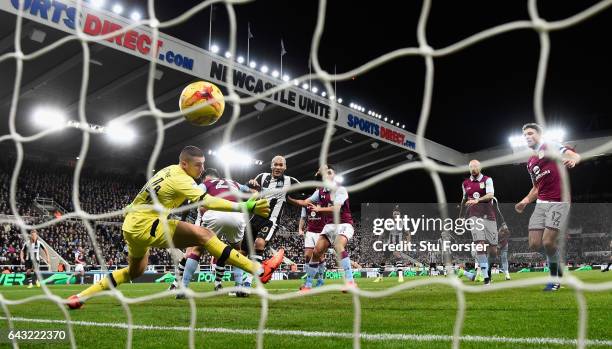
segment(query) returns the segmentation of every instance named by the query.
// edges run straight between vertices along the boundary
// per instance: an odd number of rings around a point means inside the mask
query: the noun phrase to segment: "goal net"
[[[153,42],[157,42],[161,30],[179,25],[212,5],[225,7],[229,21],[229,53],[236,54],[236,20],[235,7],[249,1],[204,1],[172,20],[158,21],[153,0],[148,1],[148,14],[127,27],[101,35],[93,36],[84,32],[80,19],[88,4],[79,0],[75,2],[74,33],[30,53],[23,53],[21,44],[24,19],[36,1],[6,0],[4,5],[12,7],[15,14],[14,51],[1,55],[0,62],[15,62],[15,71],[9,115],[2,120],[8,123],[9,133],[0,136],[0,142],[12,142],[16,150],[16,161],[10,180],[8,201],[13,215],[8,218],[1,218],[0,223],[17,225],[25,242],[31,230],[44,228],[73,219],[79,220],[86,230],[99,264],[106,269],[105,254],[94,228],[94,222],[113,217],[120,217],[127,212],[126,208],[103,214],[94,214],[83,208],[79,199],[79,185],[93,134],[103,132],[89,124],[86,111],[91,62],[91,43],[106,40],[140,27],[149,28]],[[70,42],[77,42],[81,45],[83,61],[77,119],[73,124],[82,134],[80,151],[75,165],[72,186],[72,210],[58,218],[34,224],[19,215],[17,189],[25,154],[24,145],[54,134],[62,128],[48,128],[36,134],[24,136],[17,131],[16,122],[25,64],[65,45]],[[537,0],[529,0],[527,6],[529,19],[506,23],[484,30],[445,47],[432,47],[428,42],[426,31],[432,1],[423,1],[417,28],[418,46],[398,48],[348,71],[334,73],[323,69],[319,60],[319,47],[326,23],[327,0],[320,0],[310,54],[312,74],[296,78],[299,84],[313,80],[321,81],[328,96],[335,96],[334,82],[347,80],[402,57],[415,56],[422,58],[426,68],[424,90],[416,134],[416,148],[419,152],[419,159],[387,170],[347,187],[349,193],[360,192],[394,176],[410,171],[423,171],[430,176],[436,194],[440,217],[448,217],[447,201],[440,174],[462,174],[468,170],[464,167],[446,165],[431,159],[428,155],[425,137],[428,126],[434,86],[435,62],[437,58],[455,54],[478,43],[512,31],[529,30],[538,36],[540,49],[536,81],[533,94],[533,107],[536,123],[545,126],[547,121],[543,100],[551,44],[550,33],[576,26],[610,7],[612,1],[604,0],[563,20],[549,21],[539,16]],[[457,309],[452,335],[427,338],[416,335],[406,335],[394,339],[407,341],[450,340],[453,348],[459,348],[462,341],[477,337],[461,335],[467,310],[466,293],[498,292],[505,289],[539,285],[552,280],[547,276],[498,283],[486,288],[466,285],[450,273],[452,261],[447,254],[443,263],[450,277],[411,281],[385,290],[372,291],[356,289],[351,290],[354,313],[353,320],[352,346],[359,349],[365,337],[377,335],[361,333],[362,310],[360,300],[366,298],[380,298],[411,289],[433,284],[451,286],[456,294]],[[151,177],[163,145],[165,132],[168,127],[184,121],[180,111],[164,112],[157,106],[154,90],[158,61],[157,52],[151,48],[146,94],[148,108],[117,117],[114,121],[124,125],[140,119],[154,120],[156,139],[149,159],[146,173]],[[598,283],[584,283],[569,272],[563,276],[563,284],[574,291],[578,307],[578,331],[573,342],[579,349],[591,344],[611,345],[611,341],[603,342],[587,340],[588,312],[585,291],[612,291],[612,282]],[[236,124],[241,116],[241,105],[254,103],[284,90],[294,88],[294,81],[283,82],[264,92],[246,96],[238,92],[232,82],[233,74],[228,73],[226,102],[232,106],[232,113],[223,117],[231,119],[223,132],[223,144],[229,144]],[[0,304],[9,329],[18,328],[18,320],[11,315],[10,307],[45,300],[55,303],[63,314],[68,334],[71,348],[76,348],[74,317],[66,308],[66,300],[54,294],[52,289],[42,284],[43,294],[17,300],[8,299],[0,293]],[[293,292],[277,294],[269,292],[260,284],[252,291],[261,299],[261,311],[258,328],[252,332],[257,335],[256,348],[264,348],[264,335],[275,332],[266,328],[270,303],[341,290],[341,285],[330,285],[318,288],[308,295]],[[126,297],[119,287],[95,296],[112,296],[120,302],[126,317],[127,347],[131,348],[134,332],[143,328],[134,322],[130,306],[170,296],[171,291],[134,298]],[[189,300],[191,324],[176,329],[189,332],[189,348],[196,348],[196,304],[194,300],[215,296],[215,292],[195,292],[186,290]],[[318,162],[324,165],[327,161],[334,130],[334,120],[330,117],[327,122]],[[484,161],[482,167],[491,167],[520,162],[528,152],[524,151]],[[550,157],[555,158],[562,177],[565,199],[569,202],[569,175],[558,154],[550,153]],[[583,162],[612,149],[612,143],[607,143],[581,153]],[[323,185],[335,190],[335,183],[307,181],[295,186],[292,190],[310,189]],[[337,100],[329,98],[329,115],[335,115],[338,107]],[[197,202],[170,212],[177,215],[198,206]],[[542,344],[559,344],[553,340],[542,339]],[[156,196],[152,205],[162,213]],[[231,60],[228,68],[230,73],[237,64]],[[246,236],[251,247],[253,243],[250,232]],[[224,172],[231,177],[231,169],[227,165]],[[17,341],[12,341],[13,346],[18,347]],[[41,275],[37,265],[35,273]],[[514,344],[521,345],[518,338]]]

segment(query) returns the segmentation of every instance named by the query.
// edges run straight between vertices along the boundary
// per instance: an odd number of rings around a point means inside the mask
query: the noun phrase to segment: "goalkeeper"
[[[171,239],[175,248],[183,248],[195,246],[201,246],[219,261],[223,261],[258,276],[262,283],[267,283],[282,261],[284,253],[282,249],[270,259],[264,261],[259,265],[220,241],[212,230],[192,224],[167,218],[170,210],[179,207],[186,199],[192,202],[200,201],[206,209],[219,211],[240,212],[245,209],[250,213],[266,217],[270,214],[269,204],[266,199],[257,200],[253,198],[244,203],[236,203],[209,195],[193,181],[203,173],[205,159],[202,150],[194,146],[187,146],[180,153],[179,164],[166,167],[155,174],[140,191],[132,203],[133,209],[128,212],[122,226],[123,236],[128,248],[128,267],[114,271],[102,280],[76,295],[69,297],[68,308],[77,309],[83,305],[83,298],[111,288],[134,279],[142,275],[148,263],[148,251],[150,247],[167,248]],[[156,194],[158,200],[162,207],[161,213],[153,209],[138,207],[144,205],[153,205],[152,192]]]

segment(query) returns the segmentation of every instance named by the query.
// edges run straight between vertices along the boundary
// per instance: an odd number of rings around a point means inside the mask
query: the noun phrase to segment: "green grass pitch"
[[[540,285],[478,294],[466,293],[467,310],[462,335],[467,337],[460,343],[462,348],[563,348],[576,347],[569,341],[577,338],[578,324],[578,306],[574,291],[567,286],[554,293],[543,293]],[[362,338],[361,343],[362,348],[449,348],[457,307],[456,291],[449,286],[428,285],[376,299],[361,297],[362,324],[361,332],[368,335],[381,335]],[[351,348],[354,312],[352,295],[333,291],[322,294],[270,303],[266,330],[280,330],[265,335],[264,345],[268,348]],[[252,331],[257,329],[261,309],[259,297],[237,298],[221,295],[197,300],[197,330],[195,337],[197,348],[255,348],[256,335]],[[134,324],[158,326],[154,329],[135,328],[133,334],[133,348],[188,348],[188,332],[184,330],[190,322],[189,302],[168,297],[130,306]],[[83,348],[119,348],[126,346],[127,330],[120,325],[127,323],[126,315],[118,300],[108,297],[90,299],[83,309],[71,312],[77,345]],[[588,309],[588,339],[593,341],[588,347],[612,347],[612,291],[585,293]],[[8,306],[12,316],[23,320],[14,321],[15,327],[21,329],[65,329],[66,325],[60,322],[55,323],[24,321],[23,319],[64,320],[63,316],[56,305],[46,299],[21,305]],[[128,297],[139,297],[165,290],[165,284],[126,284],[119,288]],[[42,294],[42,289],[19,287],[0,287],[2,297],[13,300]],[[586,283],[612,282],[612,273],[590,271],[573,273]],[[287,293],[297,289],[302,280],[272,281],[267,287],[271,293]],[[396,278],[385,278],[382,283],[373,283],[373,279],[358,279],[360,287],[366,290],[378,290],[398,285]],[[84,286],[74,285],[53,285],[49,289],[62,298],[78,292]],[[21,342],[20,348],[42,347],[53,348],[70,347],[68,342],[56,343]],[[212,284],[192,283],[195,291],[212,291]],[[543,276],[543,273],[512,274],[513,279]],[[537,338],[559,338],[559,343],[538,343]],[[0,331],[9,328],[4,317],[0,325]],[[502,276],[498,275],[493,281],[500,284]],[[401,333],[420,337],[400,337]],[[510,342],[521,337],[524,342]],[[5,341],[0,347],[10,347]],[[236,333],[233,329],[248,330]],[[407,282],[421,278],[407,278]]]

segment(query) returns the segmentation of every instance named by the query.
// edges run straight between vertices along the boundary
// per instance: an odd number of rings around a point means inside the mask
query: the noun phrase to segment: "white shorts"
[[[196,224],[213,230],[217,235],[221,237],[227,242],[233,244],[243,241],[246,225],[243,213],[239,212],[226,212],[207,210],[201,218],[199,213],[196,222]]]
[[[538,201],[530,218],[528,228],[530,230],[543,230],[546,228],[559,230],[564,227],[569,216],[570,204],[566,202],[548,202]]]
[[[482,221],[483,229],[478,229],[479,224],[475,224],[473,229],[471,230],[473,241],[485,241],[492,245],[498,245],[498,232],[497,225],[496,221],[474,217],[470,217],[470,219],[474,220],[478,219]]]
[[[318,239],[321,233],[317,233],[308,231],[304,234],[304,247],[307,248],[314,248]]]
[[[75,267],[75,272],[78,273],[84,272],[84,265],[82,264],[76,264]]]
[[[352,225],[348,223],[342,223],[340,224],[326,224],[322,230],[321,235],[325,235],[328,239],[331,244],[333,244],[339,234],[345,236],[348,240],[352,239],[354,233],[354,229]]]

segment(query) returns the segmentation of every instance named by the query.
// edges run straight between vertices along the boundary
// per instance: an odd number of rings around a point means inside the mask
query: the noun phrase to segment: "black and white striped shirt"
[[[277,221],[281,216],[287,201],[287,193],[283,192],[282,189],[287,189],[291,186],[299,183],[299,181],[293,177],[285,175],[278,178],[273,177],[271,173],[260,173],[255,179],[260,187],[262,197],[268,199],[269,201],[271,213],[269,219],[271,221],[276,225]]]
[[[23,245],[22,250],[24,253],[24,258],[27,262],[31,260],[31,256],[29,250],[31,250],[33,254],[36,261],[40,261],[40,253],[41,249],[44,249],[44,247],[40,241],[41,240],[36,240],[36,242],[31,242],[33,241],[29,240]]]

